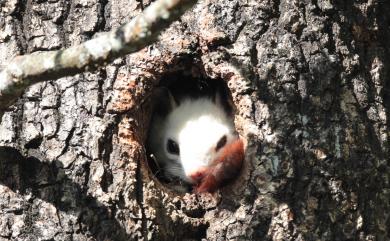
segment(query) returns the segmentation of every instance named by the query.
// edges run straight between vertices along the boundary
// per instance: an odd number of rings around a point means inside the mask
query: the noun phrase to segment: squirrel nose
[[[206,175],[206,168],[203,168],[199,169],[193,172],[188,175],[192,182],[193,181],[195,183],[199,183]]]

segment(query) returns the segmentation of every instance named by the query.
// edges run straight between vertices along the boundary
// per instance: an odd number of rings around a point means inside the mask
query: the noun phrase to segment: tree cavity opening
[[[197,177],[202,178],[211,171],[216,172],[214,169],[208,172],[203,170],[202,168],[194,169],[194,173],[188,172],[182,172],[190,170],[190,164],[183,164],[184,162],[194,157],[196,163],[196,156],[205,157],[204,159],[211,157],[210,162],[215,159],[224,154],[218,154],[221,148],[233,141],[233,136],[238,136],[234,125],[234,117],[235,109],[229,89],[225,81],[221,79],[213,79],[200,75],[195,76],[191,71],[177,71],[166,74],[161,78],[160,83],[156,88],[151,97],[151,102],[153,107],[152,116],[146,146],[148,158],[148,166],[150,171],[159,182],[170,189],[179,193],[184,193],[198,190],[202,183],[196,184]],[[215,114],[217,117],[211,117],[210,122],[216,122],[207,131],[200,129],[184,130],[178,133],[173,131],[172,137],[164,131],[162,135],[159,129],[172,128],[172,125],[167,124],[167,116],[176,108],[182,105],[192,106],[196,106],[195,102],[191,105],[191,100],[201,100],[208,100],[217,105],[219,109],[215,111],[214,107],[206,101],[198,101],[199,105],[205,105],[193,109],[183,110],[183,117],[172,117],[172,121],[176,121],[177,128],[183,128],[183,125],[190,125],[197,121],[192,111],[198,111],[200,115]],[[230,177],[230,175],[238,176],[234,167],[229,167],[226,172],[218,175],[227,175],[222,177],[226,182],[236,177]],[[194,134],[193,153],[182,153],[192,151],[187,142],[191,142],[192,136],[182,137],[187,132],[191,133],[192,130]],[[228,134],[223,135],[224,122],[231,121],[231,129]],[[227,120],[221,120],[222,124],[218,126],[218,120],[213,119],[224,118],[221,112],[225,113]],[[207,190],[215,191],[213,184],[204,184]],[[189,121],[181,123],[179,118],[185,118],[188,117]],[[200,138],[201,133],[206,133],[203,142]],[[204,150],[210,141],[209,152]],[[221,137],[217,136],[212,131],[221,133]],[[201,128],[203,124],[199,121],[198,127]],[[173,165],[169,161],[175,162],[177,164]],[[165,160],[161,160],[161,156],[164,156]],[[182,164],[181,171],[178,164]],[[205,148],[199,147],[206,144]],[[220,184],[214,184],[219,187]]]

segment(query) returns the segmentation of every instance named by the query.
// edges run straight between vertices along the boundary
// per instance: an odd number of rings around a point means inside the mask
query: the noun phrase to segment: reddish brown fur
[[[202,170],[202,172],[198,174],[201,178],[199,182],[195,188],[195,193],[208,192],[214,192],[225,185],[230,181],[236,177],[239,173],[241,169],[244,158],[244,145],[242,139],[238,139],[223,148],[222,152],[209,168]]]

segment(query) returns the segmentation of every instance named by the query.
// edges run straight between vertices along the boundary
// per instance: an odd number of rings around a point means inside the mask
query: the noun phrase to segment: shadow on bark
[[[121,226],[117,220],[113,217],[114,211],[99,202],[93,197],[87,194],[87,190],[65,176],[58,175],[61,168],[61,163],[57,162],[47,163],[36,158],[32,157],[24,157],[17,149],[9,147],[0,147],[0,184],[7,186],[14,192],[24,194],[32,194],[32,198],[37,198],[54,205],[56,209],[65,212],[72,212],[78,214],[77,220],[81,223],[80,231],[91,235],[97,240],[105,240],[107,237],[110,240],[130,240],[131,238]],[[71,206],[64,198],[66,192],[72,192],[70,195],[78,197],[71,200]],[[31,212],[31,216],[37,215],[37,213]],[[117,233],[112,233],[114,229]],[[79,225],[76,222],[74,226]]]

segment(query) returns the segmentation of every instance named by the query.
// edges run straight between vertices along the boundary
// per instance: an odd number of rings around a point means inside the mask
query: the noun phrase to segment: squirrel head
[[[221,104],[218,95],[213,99],[208,97],[190,98],[184,98],[178,105],[172,96],[168,93],[169,106],[166,110],[167,114],[163,117],[154,118],[152,122],[152,128],[149,135],[149,145],[152,153],[159,164],[163,168],[165,175],[172,178],[177,177],[195,187],[195,191],[200,192],[212,192],[223,186],[231,179],[238,175],[243,161],[244,155],[243,145],[235,131],[233,122]]]

